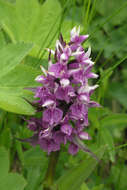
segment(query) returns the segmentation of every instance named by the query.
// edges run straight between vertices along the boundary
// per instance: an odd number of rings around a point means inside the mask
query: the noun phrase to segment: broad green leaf
[[[0,59],[1,65],[0,70],[1,68],[0,73],[0,78],[4,76],[6,74],[22,61],[23,59],[29,52],[32,48],[33,46],[32,44],[18,43],[14,44],[10,44],[0,49]]]
[[[119,4],[119,0],[111,0],[113,1],[107,0],[108,1],[103,0],[100,2],[98,2],[98,6],[97,7],[99,13],[100,11],[101,15],[106,16],[104,15],[108,16],[111,15],[111,12],[117,11],[119,8],[123,6],[123,8],[121,12],[112,19],[109,21],[111,22],[115,25],[119,24],[127,18],[126,11],[126,9],[127,5],[125,0],[121,0]]]
[[[40,70],[41,72],[40,68],[40,65],[44,67],[46,69],[48,69],[48,60],[46,56],[49,56],[47,55],[49,54],[47,50],[45,57],[45,59],[40,59],[36,57],[30,56],[29,55],[25,58],[24,63],[24,64],[32,67]]]
[[[115,55],[116,57],[121,58],[125,55],[126,55],[126,49],[127,43],[126,34],[126,25],[122,23],[126,23],[127,16],[126,13],[127,3],[125,0],[121,0],[121,2],[119,5],[119,0],[111,0],[113,1],[107,0],[108,1],[103,0],[100,2],[98,1],[97,3],[96,10],[100,15],[101,13],[101,17],[96,15],[92,21],[92,23],[90,26],[90,32],[93,31],[95,32],[91,32],[94,34],[94,39],[91,40],[91,43],[93,43],[95,50],[103,52],[104,58],[105,56],[108,60],[109,59]],[[122,43],[122,47],[121,45]]]
[[[21,94],[20,90],[22,90],[21,88],[17,89],[15,88],[17,87],[13,88],[0,87],[0,108],[1,108],[7,111],[20,114],[29,115],[33,115],[35,112],[34,108],[28,103],[26,101],[23,97],[23,94]],[[19,89],[19,93],[18,91]]]
[[[8,190],[9,187],[9,190],[23,190],[26,184],[26,182],[22,176],[16,173],[11,173],[4,177],[2,181],[0,178],[0,189],[3,190]]]
[[[117,129],[121,124],[126,126],[127,122],[127,114],[111,113],[111,114],[106,116],[102,119],[101,119],[100,123],[101,129],[100,133],[102,138],[102,142],[103,142],[108,146],[110,158],[113,163],[115,160],[115,153],[114,140],[112,135],[110,131],[111,126],[113,126],[114,130],[117,126]]]
[[[30,87],[37,86],[38,82],[35,82],[35,78],[40,74],[40,69],[38,70],[34,68],[31,66],[25,65],[24,63],[20,63],[20,62],[28,52],[29,51],[31,46],[26,45],[22,43],[17,43],[19,44],[10,44],[5,50],[6,46],[3,48],[5,53],[5,61],[3,56],[3,60],[2,64],[4,73],[3,71],[4,77],[1,73],[0,76],[0,107],[8,111],[20,114],[31,115],[33,115],[35,112],[34,108],[29,104],[26,102],[24,98],[30,99],[29,98],[31,93],[26,90],[23,89],[26,87]],[[2,57],[1,53],[0,56]]]
[[[11,148],[12,144],[12,137],[10,128],[7,128],[7,127],[3,129],[2,132],[1,134],[0,132],[0,145],[1,145],[7,148],[7,149]]]
[[[24,163],[26,167],[40,167],[42,168],[43,166],[43,170],[46,166],[47,164],[47,159],[46,154],[40,149],[41,148],[37,146],[37,147],[32,148],[29,150],[24,152]]]
[[[59,189],[60,190],[68,190],[66,189],[73,190],[77,190],[81,185],[84,181],[85,180],[87,179],[92,172],[96,166],[97,165],[97,161],[92,157],[87,157],[84,161],[80,162],[81,163],[77,166],[68,171],[56,181],[55,187]],[[102,147],[95,153],[97,155],[99,159],[101,159],[104,153],[104,149],[106,148]]]
[[[119,186],[119,190],[122,190],[127,189],[126,175],[127,171],[127,166],[126,165],[122,165],[124,166],[120,168],[120,173],[121,173],[118,186]]]
[[[38,167],[29,167],[27,171],[27,187],[26,185],[25,190],[37,190],[35,189],[39,190],[38,189],[40,185],[39,184],[43,181],[39,179],[41,178],[40,177],[43,171],[44,170],[42,170]],[[41,189],[42,190],[42,186]]]
[[[4,36],[2,29],[0,29],[0,49],[5,45],[6,45],[5,39]]]
[[[109,177],[111,182],[111,179],[114,184],[114,188],[119,190],[123,190],[127,189],[127,185],[126,178],[127,168],[125,164],[120,162],[120,164],[118,161],[118,163],[112,166],[111,169],[110,175]]]
[[[70,20],[64,20],[61,27],[61,32],[63,36],[64,40],[65,38],[68,43],[70,40],[70,32],[73,27],[73,22]]]
[[[106,127],[102,127],[100,133],[101,133],[102,141],[103,143],[104,141],[105,146],[106,144],[108,148],[111,161],[114,162],[115,160],[115,148],[114,144],[113,137],[109,131]]]
[[[35,112],[34,108],[28,103],[26,101],[24,98],[26,98],[30,100],[34,96],[28,90],[24,90],[25,87],[34,87],[38,85],[38,83],[34,80],[36,76],[40,74],[40,71],[29,66],[22,64],[20,64],[13,69],[6,75],[1,79],[0,86],[0,107],[8,111],[20,114],[31,115],[33,115]]]
[[[55,35],[58,30],[61,14],[61,8],[57,0],[48,0],[44,3],[43,4],[39,4],[37,0],[28,0],[30,1],[22,0],[17,0],[15,4],[11,4],[7,3],[2,0],[0,0],[0,19],[5,30],[11,38],[13,42],[18,41],[30,42],[34,42],[36,45],[35,49],[36,54],[40,48],[45,48],[51,44],[54,43],[55,38],[56,39],[54,35]]]
[[[111,181],[112,179],[112,181],[117,187],[118,182],[119,184],[120,170],[123,168],[121,166],[124,166],[120,164],[120,167],[119,166],[118,162],[117,164],[111,166],[110,175],[109,177]]]
[[[22,165],[24,166],[24,156],[23,151],[22,142],[21,142],[17,140],[15,142],[15,146],[18,156],[19,159]],[[18,137],[18,136],[17,135],[17,137]]]
[[[112,96],[117,100],[126,108],[127,108],[127,90],[126,86],[125,88],[123,84],[119,83],[112,83],[114,84],[110,85],[110,89],[109,92],[111,96]]]
[[[43,179],[46,172],[48,164],[48,160],[46,154],[41,150],[39,146],[35,146],[37,147],[32,148],[27,151],[24,152],[24,159],[25,167],[27,170],[27,181],[28,183],[26,187],[26,190],[33,190],[38,189],[38,188],[42,182],[42,177]],[[32,182],[31,180],[32,178]]]
[[[88,186],[84,183],[81,185],[81,190],[89,190]]]
[[[99,184],[101,185],[98,185],[92,188],[92,190],[103,190],[104,189],[104,185],[103,184]]]
[[[127,55],[126,54],[127,38],[125,38],[127,29],[127,25],[121,25],[121,27],[119,27],[116,31],[116,29],[112,30],[112,28],[111,26],[110,29],[111,30],[113,31],[110,32],[109,31],[111,42],[111,44],[107,47],[109,48],[105,48],[105,55],[107,54],[106,58],[107,56],[107,58],[113,54],[117,55],[117,56],[119,59],[123,57],[125,56],[123,55]],[[122,48],[121,46],[122,43]]]
[[[97,82],[102,82],[102,83],[111,76],[113,72],[121,63],[127,59],[127,55],[126,55],[118,61],[114,64],[112,64],[114,65],[110,67],[103,72],[99,81]]]
[[[101,119],[100,124],[102,126],[104,126],[108,128],[109,127],[112,125],[114,125],[114,127],[117,125],[121,124],[125,124],[126,126],[127,122],[127,114],[117,113],[113,113],[109,115],[104,117],[105,118]]]
[[[15,0],[4,0],[12,3],[15,3],[17,1]]]
[[[11,43],[11,41],[9,37],[2,27],[1,26],[0,24],[0,49],[6,45],[10,43]]]
[[[9,72],[8,73],[8,74],[1,78],[0,85],[0,87],[6,88],[10,87],[14,88],[18,87],[19,90],[19,88],[24,89],[26,87],[34,87],[40,84],[36,82],[35,79],[38,75],[42,73],[41,70],[42,69],[37,69],[30,66],[26,65],[22,63],[23,64],[20,64],[13,69]]]
[[[3,190],[8,190],[8,187],[11,190],[23,190],[26,184],[26,182],[24,178],[20,175],[16,173],[8,173],[9,169],[9,160],[8,156],[9,157],[8,153],[5,149],[1,147],[0,150],[0,189]]]
[[[3,175],[4,176],[8,173],[9,169],[9,163],[8,154],[6,150],[2,147],[0,147],[0,179]]]

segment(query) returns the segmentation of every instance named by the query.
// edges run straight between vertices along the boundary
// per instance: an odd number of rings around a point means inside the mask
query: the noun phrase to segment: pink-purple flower
[[[91,71],[94,64],[90,57],[91,50],[89,47],[88,51],[85,51],[81,44],[88,38],[88,35],[80,35],[80,28],[76,29],[75,26],[71,31],[70,41],[67,43],[64,41],[62,35],[60,35],[60,39],[56,41],[56,46],[55,51],[47,49],[49,50],[48,71],[43,67],[41,67],[43,73],[41,76],[37,76],[35,80],[40,83],[40,86],[34,89],[37,111],[41,113],[41,117],[32,117],[28,122],[28,128],[34,132],[34,142],[31,144],[39,144],[41,148],[49,153],[53,151],[57,151],[61,149],[61,144],[65,144],[69,143],[69,153],[73,155],[77,153],[80,148],[82,148],[82,140],[89,140],[91,139],[89,135],[86,131],[86,127],[89,125],[88,118],[88,111],[90,107],[97,107],[100,105],[92,100],[91,102],[90,96],[99,85],[90,86],[87,81],[91,78],[95,78],[99,77]],[[53,57],[53,59],[50,58]]]

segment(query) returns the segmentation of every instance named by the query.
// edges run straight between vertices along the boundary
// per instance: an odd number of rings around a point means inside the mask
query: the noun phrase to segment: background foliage
[[[70,29],[74,26],[81,26],[81,33],[90,33],[90,37],[84,45],[84,48],[92,47],[92,56],[95,61],[95,70],[99,75],[98,83],[100,86],[93,97],[103,106],[98,109],[92,108],[89,113],[90,126],[88,130],[92,137],[92,141],[88,142],[88,146],[95,152],[102,161],[97,165],[96,161],[81,151],[75,156],[68,155],[66,146],[62,150],[56,170],[55,181],[54,185],[51,189],[62,190],[113,190],[123,190],[127,189],[126,175],[127,171],[127,153],[126,149],[127,129],[127,51],[127,21],[127,4],[126,0],[55,0],[0,0],[0,95],[0,188],[2,190],[34,190],[42,190],[42,182],[44,178],[48,164],[48,156],[38,147],[32,147],[28,144],[17,141],[15,137],[24,138],[31,136],[31,132],[26,128],[26,124],[19,114],[26,115],[31,115],[35,114],[35,109],[24,99],[33,100],[33,94],[23,88],[34,87],[38,84],[33,80],[40,72],[40,64],[47,68],[47,54],[45,48],[49,48],[54,47],[55,41],[61,32],[66,40],[68,40]]]

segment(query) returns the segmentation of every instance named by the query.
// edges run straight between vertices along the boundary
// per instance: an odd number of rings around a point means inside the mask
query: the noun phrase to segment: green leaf
[[[0,179],[0,189],[3,190],[8,190],[9,187],[9,190],[23,190],[26,184],[26,182],[22,176],[16,173],[12,174],[13,173],[9,174],[3,178],[3,180]]]
[[[0,87],[6,88],[10,87],[8,88],[16,88],[17,86],[18,90],[20,88],[22,89],[26,87],[34,87],[38,85],[39,83],[36,82],[35,79],[37,76],[41,74],[41,69],[37,69],[27,65],[23,64],[19,64],[19,65],[14,68],[14,69],[7,73],[7,75],[6,75],[2,78],[1,79],[0,83]],[[23,94],[23,89],[22,92]]]
[[[0,78],[1,78],[10,71],[23,60],[24,57],[29,53],[33,46],[32,44],[18,43],[16,44],[10,44],[0,49],[0,55],[1,67]]]
[[[43,48],[48,46],[53,43],[56,39],[54,36],[59,26],[61,14],[61,8],[58,1],[56,0],[48,0],[44,3],[43,4],[39,4],[37,0],[28,0],[30,1],[22,0],[17,0],[15,4],[11,4],[7,3],[2,0],[0,0],[0,19],[2,22],[3,26],[5,30],[11,38],[13,42],[20,41],[29,42],[33,42],[36,44],[35,51],[35,56],[42,47],[43,44]]]
[[[0,147],[0,179],[3,175],[4,176],[8,173],[9,169],[9,163],[8,154],[6,150],[2,147]]]
[[[127,166],[123,163],[119,162],[117,163],[111,167],[110,175],[109,178],[114,185],[114,188],[119,190],[123,190],[127,189],[126,176],[127,170]]]
[[[32,46],[33,45],[21,43],[16,43],[18,44],[10,44],[6,46],[0,50],[1,66],[2,71],[0,74],[0,107],[8,111],[20,114],[33,115],[35,112],[34,108],[23,98],[25,98],[29,99],[31,93],[26,90],[23,89],[26,87],[32,87],[37,85],[37,81],[36,83],[35,80],[36,76],[40,74],[40,69],[38,70],[34,68],[31,66],[25,65],[24,63],[20,63],[27,53],[31,50]]]
[[[34,108],[28,103],[26,101],[24,98],[26,98],[30,101],[33,96],[34,95],[27,90],[24,90],[25,87],[35,87],[39,83],[35,82],[35,77],[40,74],[40,71],[36,69],[26,65],[22,64],[20,64],[13,69],[6,75],[2,78],[1,77],[0,88],[0,106],[1,108],[11,112],[18,113],[18,114],[33,115],[35,112]]]
[[[42,176],[41,178],[42,172],[45,172],[41,169],[39,168],[41,167],[29,167],[27,170],[27,183],[28,183],[25,189],[26,190],[36,190],[37,189],[38,190],[40,185],[42,182]],[[42,184],[41,186],[41,190],[42,190]]]
[[[100,123],[101,127],[104,126],[108,128],[109,127],[112,125],[114,125],[115,128],[116,125],[125,124],[126,126],[127,122],[127,114],[121,114],[123,113],[118,114],[120,113],[115,113],[111,114],[110,112],[110,115],[106,116],[102,119],[101,120],[100,122],[102,123]]]
[[[7,127],[3,129],[2,132],[1,134],[0,132],[0,145],[4,146],[8,149],[11,147],[12,143],[12,137],[10,128],[7,128]]]
[[[118,181],[119,179],[118,187],[119,185],[119,190],[122,190],[127,189],[127,185],[126,178],[127,169],[126,165],[123,165],[123,167],[121,167],[120,171],[120,175]]]
[[[24,157],[22,143],[20,141],[16,140],[15,143],[15,147],[20,161],[23,166],[24,166]],[[18,136],[17,135],[17,137],[18,137]]]
[[[33,190],[38,189],[38,188],[40,185],[42,181],[42,178],[44,178],[48,165],[48,160],[46,155],[39,146],[35,146],[37,147],[32,148],[27,151],[24,152],[24,161],[25,167],[27,170],[27,181],[28,183],[26,187],[26,190]],[[41,188],[42,190],[42,186],[41,184]]]
[[[108,147],[110,158],[113,163],[115,160],[115,151],[114,140],[110,130],[111,127],[116,128],[116,127],[119,128],[121,124],[126,126],[127,122],[127,114],[111,113],[109,114],[111,115],[105,116],[102,120],[101,118],[100,124],[101,128],[100,132],[102,140],[102,142],[106,144]]]
[[[92,157],[88,157],[77,166],[68,171],[56,181],[55,187],[59,189],[60,190],[68,190],[66,189],[73,190],[77,190],[81,185],[84,181],[85,180],[87,179],[92,172],[96,166],[97,165],[97,161]],[[104,153],[104,147],[101,147],[95,154],[97,155],[99,159],[101,159]]]
[[[6,45],[5,39],[4,36],[2,29],[0,29],[0,49],[5,45]]]
[[[92,190],[103,190],[104,189],[104,185],[103,184],[99,184],[101,185],[98,185],[92,188]]]
[[[23,93],[22,95],[21,92],[22,88],[17,88],[17,90],[15,86],[15,88],[4,87],[0,87],[0,108],[1,108],[7,111],[19,114],[29,115],[33,115],[35,112],[34,108],[28,103],[26,101],[23,97]]]
[[[99,3],[98,1],[98,5],[97,8],[99,13],[101,13],[101,15],[106,16],[110,16],[112,12],[116,11],[117,10],[121,7],[123,7],[122,11],[120,11],[120,13],[116,15],[114,15],[116,16],[109,21],[111,22],[115,25],[121,24],[121,22],[123,22],[127,17],[126,12],[126,8],[127,6],[126,1],[122,0],[121,1],[120,5],[119,2],[119,0],[111,0],[113,1],[107,0],[108,1],[103,0]]]
[[[111,161],[114,162],[115,160],[115,148],[113,138],[110,132],[107,128],[104,127],[100,129],[102,130],[99,132],[101,132],[102,142],[104,142],[105,146],[106,144],[108,148]]]
[[[119,83],[112,83],[114,84],[110,85],[109,92],[111,96],[112,96],[117,100],[127,109],[127,90],[126,86],[125,88],[123,84]]]
[[[26,184],[26,182],[22,176],[16,173],[8,173],[9,169],[9,164],[8,153],[5,149],[1,147],[0,150],[0,189],[3,190],[8,190],[8,187],[11,190],[23,190]]]
[[[81,186],[81,190],[89,190],[89,189],[85,183],[84,182]]]
[[[37,146],[37,147],[32,148],[29,150],[24,152],[24,163],[26,167],[34,167],[32,168],[36,167],[40,167],[43,168],[43,171],[46,166],[47,168],[47,162],[48,164],[46,154],[40,149],[41,148]]]

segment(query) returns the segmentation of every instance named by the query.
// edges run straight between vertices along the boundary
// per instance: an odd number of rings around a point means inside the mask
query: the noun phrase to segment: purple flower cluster
[[[56,42],[56,46],[55,51],[48,49],[49,55],[48,70],[46,70],[42,67],[41,67],[43,74],[34,79],[42,85],[34,89],[36,101],[39,111],[42,111],[42,118],[37,118],[32,117],[28,122],[28,128],[34,132],[33,141],[31,141],[34,145],[39,144],[41,148],[49,153],[53,151],[59,151],[61,144],[65,144],[69,141],[69,153],[73,155],[77,153],[82,144],[81,140],[89,140],[90,138],[87,132],[84,131],[89,124],[88,119],[88,109],[91,107],[97,107],[100,105],[95,102],[90,100],[90,96],[99,85],[89,86],[88,79],[93,78],[99,77],[91,71],[93,66],[94,62],[92,62],[90,56],[91,50],[90,48],[85,52],[81,44],[88,38],[88,35],[79,35],[80,29],[79,27],[77,30],[75,26],[71,31],[71,35],[70,42],[66,43],[63,39],[62,34]],[[52,61],[51,57],[55,58]]]

